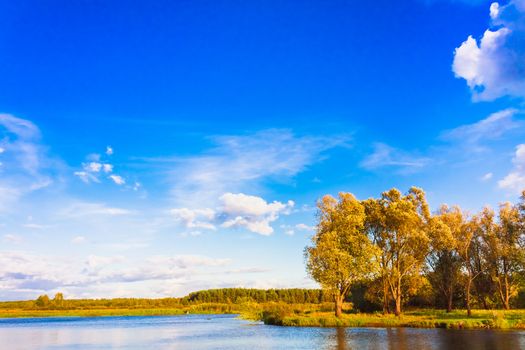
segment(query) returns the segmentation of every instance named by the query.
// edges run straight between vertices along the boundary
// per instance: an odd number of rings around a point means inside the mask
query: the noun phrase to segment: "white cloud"
[[[195,283],[195,276],[221,272],[223,276],[232,269],[220,272],[222,268],[231,264],[231,259],[215,258],[199,255],[151,256],[136,261],[120,255],[110,256],[90,255],[83,259],[78,257],[72,258],[65,258],[54,255],[47,256],[21,252],[12,251],[10,252],[0,252],[0,298],[4,299],[24,295],[28,298],[34,298],[43,293],[51,294],[60,291],[65,293],[67,298],[78,294],[84,297],[138,296],[137,290],[141,283],[158,281],[156,285],[165,285],[177,280],[185,284]],[[99,286],[106,286],[111,290],[100,290]],[[125,287],[132,282],[134,287]],[[128,290],[132,293],[124,293],[123,290]]]
[[[215,230],[216,228],[212,222],[215,218],[215,211],[209,208],[203,209],[198,209],[179,208],[170,210],[170,213],[174,216],[176,220],[180,222],[187,228],[200,228],[204,229]]]
[[[230,193],[226,193],[219,198],[222,204],[222,212],[228,215],[257,216],[272,215],[293,208],[294,204],[293,200],[285,204],[277,201],[270,203],[266,202],[263,198],[255,196],[248,195],[241,193],[236,194]]]
[[[226,193],[220,197],[222,214],[227,218],[221,225],[226,228],[237,227],[244,227],[250,231],[264,235],[269,235],[273,233],[273,229],[270,224],[277,220],[280,214],[288,215],[295,204],[293,201],[289,201],[285,204],[277,201],[270,203],[259,197],[246,195],[242,193],[235,194],[231,193]]]
[[[113,165],[111,164],[103,164],[103,170],[105,173],[109,173],[113,171]]]
[[[108,206],[102,203],[77,202],[70,205],[66,208],[62,209],[59,213],[62,217],[73,218],[88,216],[113,216],[130,215],[135,213],[133,211],[121,208],[113,207]]]
[[[493,178],[493,174],[494,173],[490,172],[485,174],[481,177],[481,181],[487,181]]]
[[[82,171],[75,171],[74,175],[78,177],[85,183],[101,183],[103,179],[102,173],[108,174],[112,173],[114,169],[114,165],[108,161],[108,157],[104,157],[96,153],[92,153],[85,158],[89,161],[82,164]],[[117,185],[121,186],[126,183],[125,179],[120,175],[112,174],[106,177]],[[105,154],[110,157],[113,153],[113,149],[109,146],[107,146]],[[135,190],[139,188],[136,186],[131,187]]]
[[[100,172],[101,168],[102,168],[102,164],[97,162],[91,162],[86,164],[85,163],[84,169],[91,172]]]
[[[400,171],[405,173],[416,171],[426,166],[431,162],[430,158],[419,156],[415,154],[411,154],[382,143],[375,143],[373,153],[366,157],[359,165],[365,169],[370,170],[378,169],[384,167],[394,167],[400,169]]]
[[[114,183],[118,185],[122,185],[125,184],[125,179],[118,175],[110,175],[109,177]]]
[[[295,228],[299,230],[308,231],[315,231],[316,229],[316,227],[314,226],[310,226],[303,223],[301,223],[296,225],[295,224]]]
[[[525,188],[525,144],[519,144],[516,148],[515,154],[513,159],[514,169],[506,176],[498,182],[498,186],[503,189],[509,190],[515,193],[520,194]]]
[[[495,2],[490,5],[490,15],[491,19],[496,19],[498,16],[500,12],[500,7],[498,3],[496,2]]]
[[[97,178],[97,177],[90,173],[85,171],[78,171],[74,172],[74,175],[80,178],[84,183],[97,182],[97,183],[101,181]]]
[[[226,228],[245,228],[249,231],[263,235],[269,235],[273,233],[273,229],[270,224],[277,220],[281,214],[285,215],[289,215],[295,203],[291,200],[286,203],[276,201],[269,203],[260,197],[247,195],[242,193],[225,193],[219,199],[219,205],[215,210],[210,208],[202,209],[177,208],[170,211],[177,221],[181,222],[186,228],[200,228],[204,229],[215,230],[217,225]]]
[[[525,35],[525,6],[522,0],[511,0],[507,5],[501,6],[497,3],[493,3],[490,7],[491,28],[486,30],[479,42],[470,35],[455,51],[452,68],[456,77],[465,79],[473,94],[474,100],[492,100],[506,95],[525,98],[525,46],[523,42]]]

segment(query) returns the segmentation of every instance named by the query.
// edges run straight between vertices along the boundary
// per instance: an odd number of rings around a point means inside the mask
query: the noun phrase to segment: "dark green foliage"
[[[231,303],[254,302],[260,303],[269,302],[282,302],[292,304],[312,303],[316,304],[324,302],[331,302],[333,298],[319,289],[274,289],[266,290],[238,288],[229,288],[225,289],[214,289],[194,292],[183,298],[188,303],[210,302],[215,303]]]

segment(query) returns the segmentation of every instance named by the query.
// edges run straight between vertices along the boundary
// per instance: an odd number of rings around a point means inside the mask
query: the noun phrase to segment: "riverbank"
[[[86,308],[64,309],[33,309],[11,308],[0,308],[0,318],[48,317],[91,317],[114,316],[172,316],[190,314],[239,314],[247,309],[243,309],[240,305],[215,303],[202,304],[186,306],[162,308],[149,308],[133,307],[111,308]]]
[[[127,307],[123,308],[49,309],[0,308],[0,318],[55,317],[92,317],[115,316],[174,316],[190,314],[238,314],[240,318],[255,321],[262,321],[268,325],[291,327],[372,327],[391,328],[395,327],[422,328],[471,329],[525,329],[525,310],[473,310],[472,318],[466,317],[466,310],[456,310],[450,313],[440,310],[423,309],[406,311],[399,317],[377,313],[354,313],[347,309],[340,319],[335,317],[331,308],[332,304],[302,304],[268,303],[261,304],[248,302],[239,304],[219,303],[206,303],[176,307],[156,308]]]
[[[323,312],[303,314],[286,314],[275,312],[267,312],[261,317],[265,324],[293,327],[380,327],[387,328],[396,327],[419,328],[473,329],[525,329],[525,310],[512,310],[508,311],[496,310],[473,310],[472,317],[467,317],[465,310],[457,310],[449,313],[439,310],[417,310],[408,311],[397,317],[393,315],[384,315],[380,313],[354,313],[344,314],[341,318],[337,318],[331,313]]]

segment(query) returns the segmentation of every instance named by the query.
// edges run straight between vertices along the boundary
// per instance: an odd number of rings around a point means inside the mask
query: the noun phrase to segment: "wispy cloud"
[[[516,194],[520,194],[525,188],[525,144],[520,144],[516,147],[515,154],[512,160],[514,167],[509,174],[502,179],[498,181],[498,186],[503,189],[508,190]]]
[[[41,142],[41,136],[40,131],[37,126],[30,121],[7,114],[0,114],[0,172],[2,176],[0,180],[0,211],[9,210],[18,199],[23,196],[34,191],[47,187],[53,183],[53,174],[58,166],[58,162],[48,157],[46,148]]]
[[[215,258],[199,255],[177,255],[171,256],[155,255],[139,260],[133,260],[121,255],[104,256],[100,255],[89,255],[83,259],[71,259],[13,251],[11,252],[0,252],[0,296],[5,298],[6,290],[10,293],[15,292],[29,294],[31,298],[39,294],[60,291],[65,292],[70,297],[80,289],[88,292],[86,296],[93,297],[109,296],[104,294],[96,295],[96,286],[102,284],[109,285],[114,289],[122,288],[125,284],[152,281],[166,282],[178,279],[192,280],[194,276],[206,274],[215,269],[224,274],[233,273],[231,268],[224,271],[219,270],[230,265],[232,260],[223,258]],[[237,273],[253,273],[261,271],[240,271]]]
[[[216,145],[200,155],[189,157],[178,157],[145,159],[148,163],[162,164],[171,169],[166,173],[173,186],[171,192],[177,204],[187,207],[199,206],[196,202],[200,203],[204,202],[213,203],[223,194],[227,192],[260,192],[263,182],[270,180],[279,181],[287,180],[304,171],[313,164],[320,161],[326,157],[325,151],[338,146],[348,145],[349,137],[298,136],[287,130],[265,130],[254,134],[231,136],[218,136],[210,139]]]
[[[499,139],[507,133],[523,126],[523,122],[514,118],[520,112],[515,109],[507,109],[493,113],[484,119],[475,123],[463,125],[451,130],[444,131],[441,135],[442,140],[455,143],[457,145],[462,145],[464,149],[470,152],[480,152],[486,150],[485,143],[488,141]]]
[[[374,146],[374,151],[361,162],[360,165],[363,169],[372,170],[387,167],[395,168],[402,173],[409,173],[417,171],[428,165],[433,160],[429,157],[423,156],[413,153],[411,153],[398,149],[392,147],[383,143],[376,143]]]
[[[102,203],[80,202],[76,202],[71,204],[67,207],[61,210],[59,213],[60,216],[68,218],[76,218],[90,216],[114,216],[131,215],[135,213],[134,211],[126,209],[116,207],[112,207]]]

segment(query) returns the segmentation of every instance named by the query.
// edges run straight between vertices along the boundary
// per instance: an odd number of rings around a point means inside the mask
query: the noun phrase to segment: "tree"
[[[48,307],[50,304],[50,298],[46,295],[41,295],[36,299],[35,304],[36,306],[41,308]]]
[[[61,307],[63,306],[64,298],[63,294],[61,293],[56,293],[53,300],[53,303],[55,307]]]
[[[465,300],[467,311],[467,315],[470,317],[472,313],[471,310],[471,290],[473,282],[483,271],[481,267],[482,263],[479,245],[481,234],[481,220],[480,215],[476,215],[469,219],[464,218],[464,223],[458,232],[456,249],[462,261],[462,266],[466,273],[464,288],[465,288]]]
[[[385,246],[386,228],[385,218],[383,212],[383,207],[379,200],[371,198],[362,202],[365,209],[365,214],[366,218],[364,224],[365,230],[368,236],[378,248],[377,251],[378,255],[375,259],[379,262],[380,268],[380,277],[382,290],[375,294],[376,288],[372,288],[373,292],[369,293],[369,297],[378,294],[382,297],[383,314],[390,314],[390,295],[387,274],[388,270],[387,267],[390,263],[390,254],[384,250]],[[376,287],[375,282],[370,287]]]
[[[365,214],[363,206],[351,193],[339,193],[339,201],[328,195],[323,197],[318,203],[318,217],[317,230],[312,239],[312,246],[305,247],[305,254],[307,269],[310,276],[320,284],[322,288],[332,293],[335,304],[335,315],[340,318],[344,300],[350,288],[356,282],[371,277],[377,270],[377,265],[374,258],[377,254],[376,248],[370,241],[366,235],[364,229]]]
[[[428,233],[428,224],[430,215],[424,192],[418,188],[412,187],[406,195],[402,195],[398,189],[392,189],[383,193],[379,200],[368,200],[365,205],[368,209],[367,222],[366,226],[373,239],[374,243],[380,248],[379,260],[386,296],[387,288],[395,302],[395,314],[400,316],[401,312],[403,295],[410,286],[406,282],[417,279],[409,278],[411,274],[419,274],[427,253],[429,240]]]
[[[519,245],[521,232],[520,225],[519,208],[507,202],[501,205],[499,209],[499,222],[496,224],[493,219],[495,213],[487,213],[486,222],[483,226],[484,229],[483,236],[486,246],[486,253],[490,274],[496,285],[497,292],[502,304],[505,309],[510,309],[510,299],[518,293],[518,275],[523,269],[523,251]]]
[[[431,270],[428,276],[431,284],[435,292],[441,297],[445,304],[447,312],[452,312],[453,298],[456,290],[460,284],[462,261],[456,249],[457,243],[456,237],[460,237],[460,233],[463,228],[464,222],[464,217],[460,208],[456,206],[451,208],[443,204],[436,214],[431,218],[430,233],[430,251],[427,258],[428,264]]]

